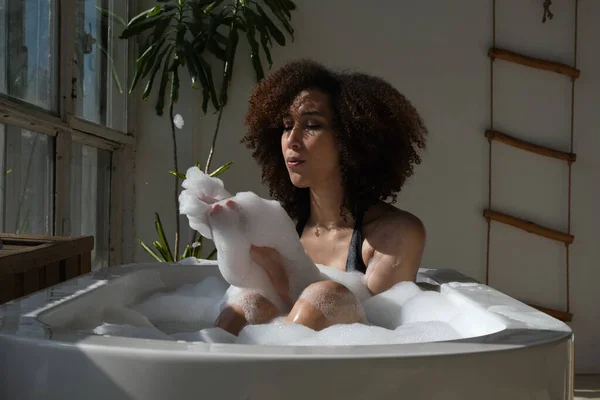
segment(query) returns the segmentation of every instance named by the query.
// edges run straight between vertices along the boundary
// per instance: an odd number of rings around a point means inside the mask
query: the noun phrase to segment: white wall
[[[422,266],[455,268],[479,280],[485,280],[486,223],[481,212],[487,205],[488,144],[482,134],[490,126],[488,49],[492,42],[492,1],[466,0],[449,2],[408,0],[401,2],[347,0],[302,0],[293,18],[297,33],[295,43],[274,51],[276,67],[294,58],[309,57],[332,67],[356,69],[384,77],[411,99],[421,113],[430,131],[428,148],[416,173],[400,197],[398,205],[420,216],[428,229],[428,243]],[[571,252],[571,308],[576,336],[576,364],[578,372],[600,372],[600,347],[596,338],[600,328],[600,295],[594,282],[600,278],[600,249],[594,242],[600,235],[600,222],[594,205],[600,204],[600,158],[594,156],[600,149],[600,55],[595,42],[600,35],[600,1],[580,0],[580,11],[578,67],[583,71],[576,88],[576,114],[575,151],[579,157],[573,168],[573,212],[572,229],[576,239]],[[495,68],[495,128],[542,144],[569,150],[570,82],[566,77],[498,62]],[[493,154],[493,207],[562,230],[566,229],[567,166],[495,143]],[[491,255],[491,285],[521,299],[560,309],[564,307],[564,246],[493,223]],[[152,214],[158,210],[171,231],[172,184],[166,171],[171,168],[168,118],[156,118],[151,104],[143,104],[138,111],[140,139],[136,160],[136,234],[149,242],[154,236]],[[554,19],[542,25],[540,0],[497,0],[497,44],[517,51],[570,63],[572,59],[573,2],[553,2]],[[223,177],[230,191],[252,190],[262,195],[268,194],[260,182],[260,170],[239,140],[244,134],[243,118],[254,79],[248,57],[238,58],[229,103],[224,115],[214,167],[233,159],[235,164]],[[198,93],[185,92],[178,108],[187,124],[180,134],[180,167],[183,171],[194,160],[205,162],[215,122],[214,114],[200,119]],[[136,260],[147,259],[138,248]]]

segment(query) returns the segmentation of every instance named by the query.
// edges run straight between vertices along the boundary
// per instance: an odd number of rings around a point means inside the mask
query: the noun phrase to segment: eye
[[[294,125],[294,122],[290,120],[284,120],[283,123],[283,131],[286,132],[292,130]]]

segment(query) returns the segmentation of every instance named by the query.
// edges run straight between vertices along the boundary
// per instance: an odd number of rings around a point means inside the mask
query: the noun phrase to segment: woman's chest
[[[303,235],[301,240],[304,247],[314,263],[333,267],[345,271],[349,253],[358,251],[361,254],[366,266],[368,259],[368,245],[364,244],[362,238],[356,238],[353,241],[353,230],[347,230],[340,232],[321,232],[318,237],[313,230],[307,230]]]

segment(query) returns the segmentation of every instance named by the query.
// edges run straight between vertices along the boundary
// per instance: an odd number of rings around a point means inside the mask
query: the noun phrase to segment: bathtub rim
[[[494,333],[475,337],[445,341],[388,345],[330,346],[245,345],[241,344],[213,344],[198,342],[171,342],[162,340],[118,337],[88,336],[84,338],[52,339],[52,328],[39,321],[39,317],[53,307],[95,290],[103,285],[88,285],[82,293],[72,293],[57,301],[50,301],[34,310],[24,310],[19,315],[19,327],[24,328],[21,334],[17,332],[10,333],[0,324],[0,346],[16,341],[46,348],[67,347],[90,354],[105,353],[125,353],[141,355],[148,354],[161,359],[246,360],[305,359],[320,360],[333,359],[396,358],[441,357],[516,350],[573,340],[574,336],[569,326],[504,294],[452,269],[434,269],[420,268],[418,281],[439,286],[441,291],[460,292],[460,288],[487,287],[493,295],[499,295],[516,307],[516,313],[525,317],[527,312],[554,322],[555,329],[537,329],[527,327],[520,321],[500,316],[504,321],[506,328]],[[163,268],[170,264],[158,263],[137,263],[110,267],[82,276],[86,278],[95,277],[88,282],[116,279],[136,270],[147,268]],[[34,296],[42,296],[46,289],[0,306],[0,323],[6,318],[6,305],[14,305]],[[50,331],[50,337],[37,337],[28,333],[41,330]],[[218,268],[215,261],[201,260],[200,267]],[[469,297],[468,292],[463,291],[460,296]]]

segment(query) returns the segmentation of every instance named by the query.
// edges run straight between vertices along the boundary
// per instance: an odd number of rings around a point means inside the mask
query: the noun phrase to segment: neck
[[[329,229],[347,227],[351,225],[352,221],[352,217],[346,216],[346,222],[340,213],[343,200],[343,190],[340,183],[337,185],[326,185],[322,187],[311,187],[310,192],[310,214],[308,222],[312,225]]]

